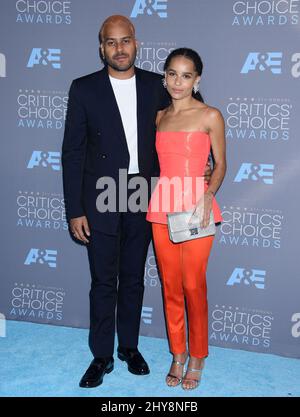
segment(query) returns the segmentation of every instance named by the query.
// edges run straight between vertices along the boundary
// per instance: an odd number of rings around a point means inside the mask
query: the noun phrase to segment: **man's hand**
[[[83,242],[84,243],[89,243],[89,241],[85,236],[85,234],[90,237],[90,232],[87,219],[86,216],[80,216],[82,217],[72,218],[70,221],[70,228],[75,238]]]
[[[204,180],[207,184],[209,183],[211,178],[212,172],[210,161],[211,160],[208,160],[205,168],[204,175]]]

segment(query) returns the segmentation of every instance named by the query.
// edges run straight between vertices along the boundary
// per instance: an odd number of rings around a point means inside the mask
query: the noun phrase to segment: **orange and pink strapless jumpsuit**
[[[199,199],[199,183],[200,185],[200,195],[209,187],[202,181],[211,146],[209,134],[200,131],[188,132],[177,131],[179,132],[157,132],[156,145],[160,166],[160,177],[151,197],[146,220],[152,222],[153,240],[163,287],[164,305],[170,348],[172,354],[178,354],[186,352],[185,300],[187,306],[189,351],[191,356],[201,358],[208,356],[208,314],[206,276],[207,264],[214,237],[210,236],[180,243],[173,243],[169,238],[166,213],[189,210],[193,208]],[[171,180],[176,177],[181,179],[182,188],[180,192],[178,187],[170,186],[166,192],[165,179]],[[221,212],[214,197],[212,207],[215,223],[222,221]],[[167,194],[169,201],[169,207],[165,207],[165,198]],[[189,181],[184,182],[188,177]]]

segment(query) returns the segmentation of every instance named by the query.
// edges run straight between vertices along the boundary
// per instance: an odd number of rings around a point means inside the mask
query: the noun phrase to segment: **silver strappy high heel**
[[[204,367],[204,359],[203,361],[200,368],[187,368],[185,375],[182,380],[183,384],[185,382],[191,382],[195,383],[195,385],[191,387],[184,387],[182,383],[182,388],[185,390],[190,390],[195,389],[199,386],[200,380],[201,382],[202,371]],[[186,374],[189,373],[197,373],[195,372],[199,373],[199,378],[195,379],[191,378],[186,378]]]
[[[175,374],[168,373],[166,377],[166,382],[169,387],[175,387],[181,384],[182,382],[182,378],[180,378],[174,375]],[[178,366],[182,366],[183,368],[183,370],[182,375],[184,372],[184,367],[186,360],[183,362],[173,360],[172,363]],[[173,378],[177,380],[177,383],[173,384],[169,384],[168,381],[168,377]]]

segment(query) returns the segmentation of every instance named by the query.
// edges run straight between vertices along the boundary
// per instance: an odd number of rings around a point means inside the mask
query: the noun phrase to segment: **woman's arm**
[[[220,111],[214,108],[210,108],[207,110],[206,121],[206,125],[210,136],[212,151],[214,158],[214,165],[213,170],[207,191],[205,193],[211,193],[215,195],[222,183],[226,172],[226,154],[225,131],[225,125],[223,117]]]
[[[212,206],[213,198],[223,181],[226,170],[226,156],[225,133],[225,126],[223,117],[220,111],[214,108],[209,107],[206,111],[205,120],[205,126],[210,136],[212,151],[214,158],[214,165],[211,177],[207,189],[204,194],[202,199],[198,203],[198,211],[203,204],[203,217],[201,223],[201,227],[206,228],[209,223]]]

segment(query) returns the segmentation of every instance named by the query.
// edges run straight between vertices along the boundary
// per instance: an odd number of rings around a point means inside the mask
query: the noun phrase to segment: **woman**
[[[208,315],[206,281],[206,268],[214,236],[209,236],[179,243],[172,243],[169,237],[167,223],[167,212],[194,210],[201,218],[201,227],[208,226],[211,210],[216,224],[222,220],[220,210],[214,197],[222,182],[226,171],[224,120],[219,110],[204,104],[198,88],[203,66],[201,59],[196,52],[188,48],[180,48],[171,52],[165,63],[164,69],[165,73],[164,84],[172,99],[170,106],[158,113],[156,122],[157,126],[156,146],[161,170],[160,178],[152,195],[146,219],[152,223],[152,227],[155,250],[162,282],[165,312],[170,348],[173,358],[170,370],[166,378],[167,385],[173,387],[181,384],[183,389],[193,389],[198,386],[205,359],[208,355]],[[170,180],[176,178],[183,180],[189,178],[192,182],[185,182],[180,196],[176,187],[170,186],[168,193],[162,185],[165,178]],[[204,182],[204,171],[211,150],[214,160],[214,167],[209,184]],[[187,306],[188,328],[188,347],[186,340],[185,311],[185,301]],[[167,195],[170,207],[164,207]],[[188,358],[188,364],[186,372],[183,368]],[[198,188],[201,179],[202,191]]]

